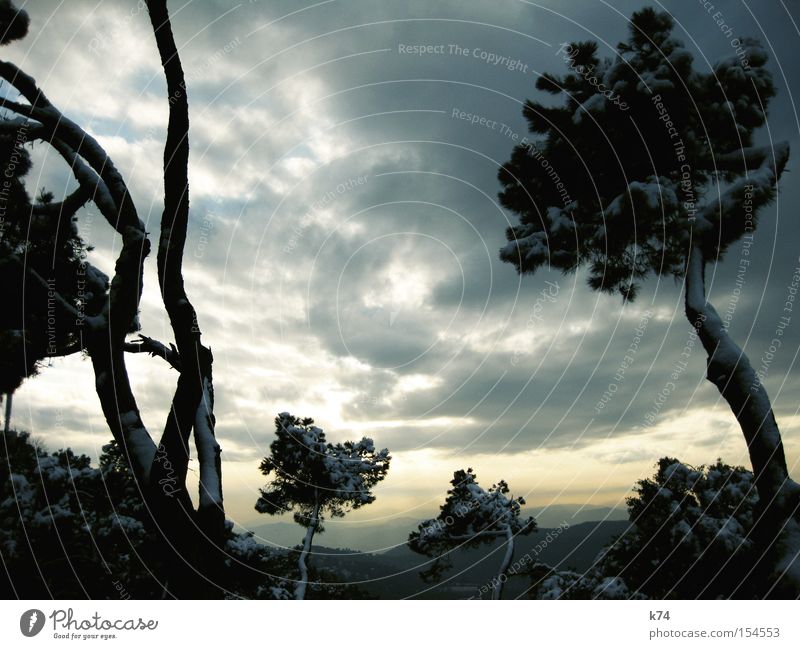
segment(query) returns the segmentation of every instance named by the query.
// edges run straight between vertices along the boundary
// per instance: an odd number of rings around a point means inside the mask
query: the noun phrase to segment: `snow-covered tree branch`
[[[525,504],[524,498],[509,496],[509,486],[502,480],[486,490],[478,484],[476,474],[470,469],[455,471],[445,502],[438,516],[420,523],[417,531],[410,533],[408,544],[413,551],[436,559],[423,575],[428,578],[438,579],[444,570],[450,566],[449,553],[455,549],[479,546],[502,538],[506,548],[496,576],[492,584],[492,599],[501,599],[509,567],[513,561],[515,537],[536,532],[536,523],[532,517],[522,518],[520,506]]]
[[[531,582],[530,597],[537,599],[678,599],[761,598],[774,596],[777,584],[770,574],[773,567],[763,564],[763,551],[758,533],[759,501],[753,474],[742,467],[730,466],[720,461],[696,468],[666,456],[659,461],[654,476],[637,482],[634,495],[627,499],[630,526],[596,557],[591,567],[583,572],[553,568],[542,564],[535,565],[528,572]]]
[[[294,520],[307,529],[298,556],[299,577],[295,589],[295,599],[306,598],[309,581],[308,562],[315,534],[321,532],[325,516],[342,517],[351,509],[356,509],[374,502],[373,486],[384,479],[389,469],[391,459],[388,449],[377,450],[372,440],[366,437],[357,442],[349,441],[334,444],[327,441],[324,431],[315,425],[313,419],[296,417],[284,411],[275,418],[275,438],[270,446],[270,455],[264,458],[260,466],[261,472],[272,479],[262,490],[255,507],[258,512],[273,515],[294,511]]]

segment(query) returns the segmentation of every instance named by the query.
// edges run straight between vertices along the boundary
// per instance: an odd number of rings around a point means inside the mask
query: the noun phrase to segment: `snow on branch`
[[[709,254],[720,253],[745,233],[738,210],[746,188],[753,187],[753,227],[758,209],[773,198],[776,184],[788,157],[787,143],[754,146],[754,135],[766,122],[767,108],[776,91],[767,66],[767,51],[752,39],[740,39],[747,66],[737,57],[728,57],[709,71],[694,68],[692,52],[676,37],[674,20],[668,13],[646,8],[631,15],[629,39],[619,44],[614,57],[602,60],[596,42],[562,43],[560,50],[570,71],[564,77],[546,73],[537,82],[538,89],[560,97],[561,102],[527,100],[523,110],[531,135],[516,143],[509,161],[498,170],[501,204],[520,219],[505,231],[508,243],[500,250],[501,260],[513,264],[521,275],[548,268],[570,273],[586,268],[590,287],[633,299],[641,282],[649,275],[681,277],[685,271],[691,233],[701,236]]]
[[[513,542],[515,537],[535,532],[537,528],[534,517],[522,517],[521,506],[525,504],[524,498],[510,496],[508,484],[503,479],[486,490],[478,484],[476,474],[470,469],[456,471],[451,482],[451,488],[438,516],[420,523],[417,530],[409,535],[408,545],[413,551],[436,559],[424,573],[423,577],[435,579],[450,565],[450,552],[455,549],[473,547],[493,542],[498,538],[505,538],[507,553],[498,575],[498,586],[494,594],[499,598],[504,574],[513,557]]]
[[[357,442],[329,443],[322,429],[314,425],[313,419],[296,417],[284,411],[275,418],[276,438],[270,445],[270,454],[262,462],[260,468],[265,476],[274,476],[269,485],[262,489],[256,508],[259,512],[272,514],[286,512],[296,508],[311,509],[315,502],[320,504],[322,511],[336,517],[343,516],[348,509],[354,509],[373,502],[375,497],[371,489],[387,475],[391,459],[388,449],[377,450],[372,440],[366,437]]]
[[[295,521],[307,529],[298,558],[299,577],[295,590],[295,599],[304,599],[309,581],[308,559],[311,552],[314,535],[322,530],[324,516],[341,517],[348,511],[374,502],[375,497],[371,489],[388,474],[391,458],[388,449],[377,450],[372,440],[366,437],[356,442],[329,443],[323,430],[315,425],[312,418],[300,418],[283,411],[275,419],[275,438],[270,446],[270,454],[261,461],[260,469],[263,474],[272,478],[269,484],[260,490],[261,494],[254,508],[261,513],[280,514],[294,510]]]

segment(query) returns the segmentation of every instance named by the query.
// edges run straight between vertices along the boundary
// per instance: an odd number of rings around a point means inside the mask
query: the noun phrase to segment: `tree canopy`
[[[546,265],[568,273],[585,266],[591,287],[633,299],[639,282],[651,273],[683,275],[693,232],[701,240],[708,259],[720,255],[747,230],[755,227],[758,208],[774,197],[773,176],[781,171],[788,155],[788,146],[753,148],[753,131],[765,123],[768,104],[775,92],[764,49],[753,39],[741,39],[746,65],[734,54],[721,60],[706,72],[695,69],[692,54],[674,34],[674,20],[667,14],[647,8],[632,14],[627,41],[618,45],[614,58],[600,58],[596,42],[563,43],[559,51],[570,71],[564,77],[546,73],[536,81],[537,89],[563,99],[561,103],[526,101],[523,112],[533,136],[516,144],[510,160],[499,171],[502,205],[519,216],[519,224],[509,228],[500,257],[523,273],[532,273]]]
[[[295,510],[295,519],[304,526],[316,504],[331,516],[342,517],[348,509],[355,509],[374,502],[373,487],[387,475],[391,458],[387,449],[377,451],[371,438],[334,444],[327,442],[324,431],[315,425],[312,418],[300,418],[284,412],[275,417],[275,438],[270,446],[270,454],[261,461],[260,470],[266,476],[272,476],[270,483],[262,489],[255,508],[261,513],[276,514]]]
[[[665,457],[659,460],[654,476],[637,482],[634,494],[627,499],[630,527],[601,552],[590,569],[583,573],[552,569],[539,563],[530,571],[533,578],[532,598],[541,599],[677,599],[759,598],[783,595],[773,590],[777,582],[770,578],[766,557],[758,541],[756,527],[760,513],[753,473],[740,466],[732,466],[720,461],[695,468],[674,458]]]
[[[503,539],[506,544],[506,555],[502,562],[494,588],[495,597],[499,598],[506,571],[513,558],[515,537],[535,532],[537,528],[534,517],[522,517],[521,506],[525,504],[525,498],[511,496],[508,484],[503,479],[486,490],[478,484],[477,476],[471,468],[456,471],[451,482],[451,487],[437,517],[420,522],[417,530],[410,534],[408,544],[413,551],[435,559],[421,575],[426,579],[438,580],[443,571],[451,567],[450,553],[456,549],[477,547]]]
[[[88,194],[79,189],[63,201],[55,204],[53,194],[42,189],[35,200],[31,200],[26,187],[26,176],[32,168],[25,125],[15,120],[6,120],[0,133],[0,164],[4,170],[0,191],[0,216],[2,227],[0,239],[0,301],[7,306],[0,313],[0,392],[13,393],[27,376],[33,376],[44,359],[73,353],[84,348],[81,337],[82,323],[70,310],[87,316],[100,310],[108,284],[107,277],[87,262],[87,254],[90,250],[79,234],[76,213],[88,200]]]

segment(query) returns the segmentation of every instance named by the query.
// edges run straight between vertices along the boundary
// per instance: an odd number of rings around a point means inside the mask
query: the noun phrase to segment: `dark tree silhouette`
[[[509,228],[501,257],[525,274],[547,265],[567,273],[586,267],[591,288],[635,298],[638,282],[650,274],[684,277],[686,314],[708,354],[707,378],[716,386],[738,420],[748,446],[762,511],[758,534],[765,552],[775,545],[776,572],[800,587],[800,528],[797,517],[800,489],[789,477],[780,434],[767,393],[740,347],[733,342],[715,308],[706,301],[704,271],[707,262],[720,258],[731,245],[756,227],[759,210],[771,201],[790,152],[787,142],[753,147],[753,132],[765,123],[767,106],[775,93],[764,49],[754,40],[741,38],[746,54],[746,65],[734,55],[718,62],[708,74],[693,69],[693,57],[673,35],[670,15],[645,8],[632,16],[628,41],[619,45],[615,59],[600,60],[594,42],[563,44],[560,51],[571,72],[563,77],[546,74],[537,80],[537,88],[565,99],[559,106],[528,101],[523,111],[535,141],[517,144],[510,160],[499,172],[502,205],[519,215],[519,225]]]
[[[295,589],[295,598],[304,600],[309,582],[308,561],[315,534],[323,532],[322,526],[325,516],[342,517],[349,511],[374,502],[375,497],[371,489],[387,475],[391,458],[387,449],[377,451],[372,440],[366,437],[359,441],[333,444],[326,441],[324,431],[315,425],[312,418],[297,418],[288,413],[281,413],[275,418],[276,436],[270,446],[270,454],[261,461],[260,470],[264,475],[273,477],[270,483],[263,489],[255,507],[258,512],[273,515],[294,511],[295,522],[307,529],[298,557],[299,576]]]
[[[158,579],[161,562],[167,558],[139,493],[139,488],[123,449],[114,441],[103,446],[98,468],[92,466],[87,456],[77,455],[69,448],[50,453],[26,433],[11,430],[0,447],[0,566],[0,597],[32,599],[58,598],[69,599],[103,599],[160,598],[164,590]],[[289,583],[278,575],[289,574],[294,563],[290,553],[256,543],[252,533],[234,533],[230,523],[225,530],[225,582],[231,598],[266,599],[290,599]]]
[[[436,559],[423,574],[423,578],[438,579],[444,570],[450,567],[449,553],[455,549],[476,547],[502,539],[506,547],[496,578],[492,582],[492,599],[501,599],[508,570],[513,562],[515,537],[535,532],[537,528],[535,520],[531,517],[525,518],[521,517],[521,505],[525,504],[524,498],[509,496],[509,486],[502,480],[485,491],[479,484],[475,473],[470,469],[455,471],[445,502],[437,517],[420,523],[417,531],[410,533],[408,544],[413,551]]]
[[[23,38],[27,35],[29,27],[30,21],[29,17],[26,11],[17,9],[10,0],[0,0],[0,45],[4,45],[16,40]]]
[[[630,527],[601,552],[590,569],[583,573],[553,569],[541,564],[532,567],[532,597],[539,599],[625,599],[631,598],[678,599],[762,598],[776,595],[776,583],[771,577],[771,568],[763,565],[764,556],[752,534],[757,515],[758,501],[752,472],[718,461],[711,465],[694,468],[673,458],[666,457],[659,460],[654,477],[638,481],[634,496],[627,498]]]
[[[87,456],[77,455],[69,448],[50,453],[39,444],[34,444],[27,433],[18,433],[12,430],[4,438],[0,451],[0,556],[4,569],[0,578],[0,594],[5,598],[62,598],[159,597],[162,589],[150,572],[159,559],[160,550],[147,524],[141,499],[116,443],[106,445],[100,459],[100,469],[92,467]]]
[[[177,344],[168,346],[145,336],[127,342],[128,333],[136,330],[144,266],[151,244],[122,175],[97,141],[57,109],[30,76],[11,63],[0,61],[0,76],[20,94],[25,103],[0,97],[0,107],[13,114],[0,125],[5,134],[25,129],[27,141],[48,142],[67,163],[79,185],[78,197],[90,196],[109,224],[121,236],[122,244],[108,291],[104,291],[90,304],[76,305],[56,287],[46,287],[33,266],[22,264],[23,283],[34,282],[47,289],[57,327],[67,330],[70,322],[81,321],[79,342],[71,352],[85,351],[91,359],[99,401],[109,427],[131,467],[144,502],[162,538],[165,570],[161,576],[165,593],[176,596],[219,596],[217,584],[222,578],[223,557],[220,550],[225,538],[220,452],[214,433],[212,361],[211,351],[201,343],[199,321],[185,291],[182,276],[182,257],[188,223],[189,204],[188,181],[188,101],[181,63],[172,32],[166,0],[148,0],[147,5],[168,88],[169,120],[164,156],[164,212],[161,220],[157,264],[162,297]],[[144,426],[127,373],[125,353],[147,352],[165,359],[180,374],[161,438],[157,444]],[[192,431],[200,468],[199,506],[195,509],[185,485]],[[5,2],[0,5],[0,26],[27,23],[27,15]],[[59,221],[57,216],[44,223],[55,239]],[[4,250],[4,264],[13,259],[12,252]],[[26,30],[9,28],[19,38]],[[46,236],[35,245],[48,245]],[[64,202],[79,200],[70,196]]]
[[[0,314],[0,395],[6,395],[5,433],[9,430],[12,395],[26,378],[36,375],[46,359],[74,353],[81,349],[81,321],[61,319],[55,327],[57,306],[52,294],[55,290],[75,310],[96,309],[107,289],[107,277],[86,261],[86,253],[92,249],[86,246],[78,233],[76,214],[89,200],[90,194],[80,187],[62,202],[53,203],[53,194],[42,189],[34,201],[29,197],[24,180],[31,168],[30,154],[27,149],[29,125],[26,120],[8,116],[0,122],[0,272],[0,302],[5,305]]]

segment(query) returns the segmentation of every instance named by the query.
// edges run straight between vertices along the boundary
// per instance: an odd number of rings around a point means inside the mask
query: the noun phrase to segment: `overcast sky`
[[[650,279],[633,305],[589,291],[583,277],[544,272],[522,278],[497,256],[512,216],[498,206],[496,170],[510,155],[513,134],[526,135],[521,109],[540,72],[562,73],[561,42],[596,38],[602,55],[612,55],[640,1],[600,0],[398,2],[367,0],[199,2],[169,2],[189,88],[191,120],[191,221],[186,252],[186,282],[214,356],[217,431],[223,450],[227,515],[241,524],[260,520],[253,508],[262,479],[256,468],[271,441],[274,415],[282,411],[315,418],[334,441],[367,435],[393,451],[393,466],[374,503],[349,519],[421,518],[437,508],[454,470],[471,465],[486,485],[503,477],[532,504],[577,503],[620,505],[636,479],[651,474],[658,458],[666,454],[697,464],[717,459],[747,464],[744,440],[727,406],[704,377],[705,355],[698,352],[672,389],[669,377],[691,332],[673,279]],[[1,53],[34,76],[57,106],[99,138],[126,177],[141,215],[156,233],[161,210],[161,156],[167,113],[165,86],[148,18],[133,1],[28,0],[31,34]],[[800,155],[795,95],[800,88],[796,55],[800,9],[796,2],[715,0],[713,13],[694,1],[664,2],[701,71],[735,50],[719,21],[766,44],[778,93],[760,141],[790,140],[793,151],[777,204],[763,214],[740,300],[733,297],[739,254],[709,272],[712,299],[721,312],[732,309],[731,331],[757,366],[772,341],[800,252],[794,156]],[[93,456],[110,437],[97,401],[88,360],[61,359],[23,386],[15,400],[15,425],[32,431],[54,449],[65,444]],[[794,367],[800,344],[800,318],[796,314],[765,377],[796,479],[800,392]],[[136,356],[128,364],[145,423],[156,436],[163,425],[177,375],[157,359]],[[143,333],[167,341],[171,337],[158,296],[154,254],[148,261],[142,312]],[[117,243],[95,208],[82,213],[82,233],[95,246],[94,261],[110,274]],[[39,184],[64,192],[65,171],[58,157],[37,146]],[[632,366],[616,381],[625,351],[644,327]],[[597,404],[611,383],[615,394],[598,412]],[[412,54],[415,45],[438,46],[429,53]],[[653,404],[664,389],[668,394],[660,408]]]

